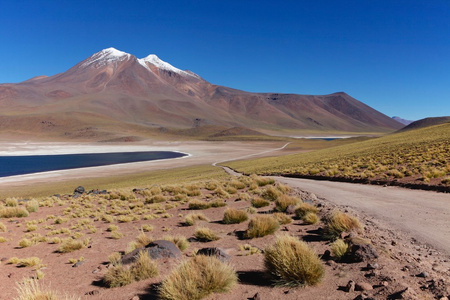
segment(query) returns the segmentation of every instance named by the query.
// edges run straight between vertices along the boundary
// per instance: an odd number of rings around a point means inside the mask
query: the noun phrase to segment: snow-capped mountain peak
[[[112,62],[121,61],[123,61],[129,59],[132,55],[116,49],[112,47],[109,48],[105,49],[104,49],[96,53],[86,60],[81,66],[82,67],[92,66],[96,67],[100,67],[108,64]]]
[[[155,66],[160,69],[173,72],[178,74],[183,75],[198,77],[198,75],[181,70],[164,61],[159,58],[155,54],[151,54],[146,57],[138,60],[140,64],[147,68],[148,68],[147,62]]]

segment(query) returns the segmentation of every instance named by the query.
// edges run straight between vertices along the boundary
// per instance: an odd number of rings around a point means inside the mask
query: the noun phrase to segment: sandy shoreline
[[[253,155],[257,152],[267,156],[272,150],[280,148],[285,144],[281,142],[211,142],[193,141],[181,142],[147,141],[130,144],[66,143],[10,142],[0,143],[0,156],[41,155],[95,153],[126,152],[147,151],[169,151],[185,153],[189,155],[181,158],[128,163],[66,170],[61,170],[30,174],[5,177],[0,178],[0,186],[20,186],[42,182],[53,181],[63,181],[80,178],[90,178],[108,176],[112,174],[117,175],[124,175],[149,171],[205,164],[212,164],[219,161],[224,161]]]

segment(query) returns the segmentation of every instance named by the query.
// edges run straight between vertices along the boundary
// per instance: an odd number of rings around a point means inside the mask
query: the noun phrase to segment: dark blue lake
[[[109,153],[77,154],[53,155],[16,156],[0,156],[0,177],[27,174],[40,172],[79,168],[110,165],[123,163],[127,163],[165,159],[177,158],[185,156],[187,154],[168,151],[147,151],[145,152],[131,152]]]

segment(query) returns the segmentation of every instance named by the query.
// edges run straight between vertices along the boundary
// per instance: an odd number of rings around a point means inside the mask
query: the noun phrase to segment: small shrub
[[[324,268],[320,260],[313,250],[305,243],[292,236],[286,235],[281,235],[276,238],[275,243],[264,250],[264,262],[266,270],[275,277],[275,283],[281,285],[298,286],[311,285],[315,285],[319,283],[324,275]]]
[[[215,207],[215,208],[219,207],[223,207],[227,205],[223,200],[215,200],[210,202],[211,207]]]
[[[280,225],[276,218],[269,215],[257,215],[251,219],[249,223],[248,228],[245,234],[246,238],[250,238],[262,237],[271,234],[275,233],[278,229]]]
[[[169,241],[173,243],[178,247],[180,251],[182,251],[186,250],[189,246],[190,244],[186,237],[179,235],[175,236],[167,235],[161,239]]]
[[[1,221],[0,223],[0,232],[6,232],[7,228],[6,229],[6,225],[4,225]]]
[[[197,227],[194,234],[195,238],[196,238],[201,241],[206,242],[218,240],[221,238],[215,234],[210,228],[204,227]]]
[[[279,223],[280,225],[284,225],[292,223],[292,218],[289,216],[285,214],[280,212],[277,212],[273,214],[273,217],[275,217]]]
[[[302,219],[305,224],[316,224],[319,220],[319,218],[317,214],[313,212],[308,212],[304,215],[303,215]]]
[[[331,251],[334,257],[336,257],[337,260],[339,260],[347,253],[348,249],[349,248],[347,243],[346,243],[341,239],[337,239],[337,240],[333,242],[330,246],[331,246]]]
[[[145,224],[140,227],[143,229],[141,230],[145,232],[149,232],[153,231],[154,227],[151,225]]]
[[[362,227],[359,221],[356,217],[350,216],[346,214],[339,211],[335,211],[326,221],[325,236],[331,239],[334,239],[340,236],[341,233],[345,232],[358,231],[362,229]]]
[[[110,263],[114,266],[121,264],[121,260],[122,256],[119,252],[113,252],[112,254],[108,256],[108,259]]]
[[[276,181],[272,178],[264,177],[256,177],[255,180],[258,186],[265,186],[270,184],[274,184],[275,182]]]
[[[125,286],[134,282],[135,278],[130,269],[125,267],[121,265],[119,265],[108,269],[103,278],[103,283],[108,287],[112,288]]]
[[[61,253],[67,253],[82,249],[83,248],[87,247],[89,243],[89,239],[85,239],[84,241],[75,240],[71,238],[68,238],[64,240],[58,249],[58,252]]]
[[[7,198],[5,201],[5,205],[9,207],[17,207],[18,205],[18,200],[15,198]]]
[[[251,246],[250,244],[243,244],[245,245],[240,245],[238,246],[240,251],[245,253],[243,254],[237,254],[240,255],[250,255],[257,254],[261,253],[261,250],[259,248]]]
[[[296,217],[301,218],[309,212],[312,212],[316,214],[318,213],[318,208],[310,204],[306,203],[300,203],[296,208],[295,213]]]
[[[17,287],[16,289],[18,293],[18,297],[13,300],[79,300],[80,298],[73,296],[62,296],[55,292],[50,290],[47,288],[41,287],[38,281],[40,277],[44,277],[38,275],[38,279],[27,279],[20,283],[17,283]]]
[[[206,209],[211,207],[211,205],[210,203],[205,201],[199,200],[193,199],[195,200],[190,200],[188,204],[188,208],[192,210],[199,210]]]
[[[131,272],[133,276],[136,281],[139,281],[154,277],[158,275],[159,273],[156,262],[150,258],[149,253],[146,251],[141,251],[138,256],[136,261],[132,267],[131,268]]]
[[[298,205],[301,201],[301,200],[295,197],[290,196],[286,195],[281,195],[283,196],[278,197],[275,202],[275,210],[282,212],[286,211],[287,207],[290,205]]]
[[[30,240],[26,238],[24,238],[20,240],[19,243],[19,247],[24,248],[29,247],[33,245],[33,242]]]
[[[273,201],[277,200],[282,194],[278,189],[272,186],[270,186],[264,190],[261,195],[263,198],[268,200]]]
[[[117,231],[112,231],[111,234],[111,238],[114,239],[120,239],[124,236],[123,235],[121,232]]]
[[[23,217],[28,217],[29,215],[29,213],[25,208],[21,207],[5,207],[1,209],[0,210],[0,217],[3,218]]]
[[[28,212],[36,212],[39,208],[39,204],[37,200],[34,199],[29,201],[26,204],[26,208]]]
[[[271,201],[258,197],[251,199],[251,205],[256,208],[260,208],[262,207],[269,206]]]
[[[210,221],[206,216],[201,213],[189,213],[185,218],[185,224],[189,226],[191,226],[195,224],[197,220],[198,222],[199,220],[208,222]]]
[[[230,265],[222,262],[213,256],[198,255],[183,263],[175,270],[163,281],[159,291],[159,298],[163,300],[175,299],[180,300],[199,300],[213,293],[224,293],[230,291],[237,282],[237,275]]]
[[[248,215],[245,211],[233,209],[234,208],[227,208],[224,213],[223,222],[223,223],[228,224],[238,224],[243,222],[247,220],[248,219]]]

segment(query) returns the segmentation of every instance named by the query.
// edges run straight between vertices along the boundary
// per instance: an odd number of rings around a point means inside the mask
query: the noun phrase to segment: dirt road
[[[313,193],[338,205],[348,206],[376,218],[395,230],[399,230],[403,233],[436,249],[450,256],[450,194],[393,187],[386,187],[346,183],[339,182],[317,181],[312,180],[280,177],[275,177],[278,181]]]

